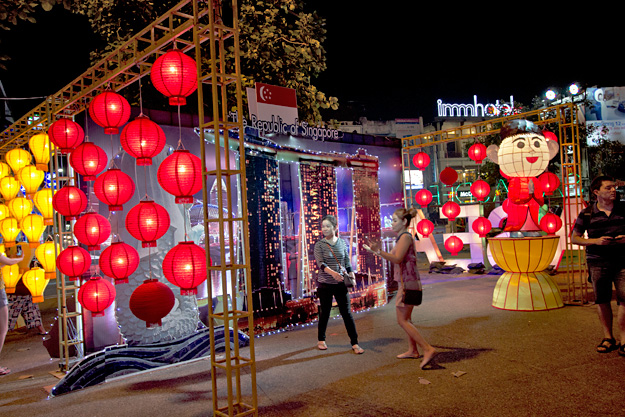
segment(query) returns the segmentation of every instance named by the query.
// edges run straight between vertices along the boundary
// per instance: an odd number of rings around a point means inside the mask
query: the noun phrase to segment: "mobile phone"
[[[16,245],[15,257],[21,257],[23,254],[23,250],[21,245]]]

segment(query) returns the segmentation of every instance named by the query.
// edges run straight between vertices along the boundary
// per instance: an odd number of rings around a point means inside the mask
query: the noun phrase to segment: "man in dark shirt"
[[[572,243],[586,247],[586,255],[590,276],[592,281],[599,318],[604,334],[604,338],[597,347],[597,352],[604,353],[617,349],[620,355],[625,356],[625,252],[625,204],[620,204],[616,199],[616,185],[613,178],[605,176],[599,176],[593,180],[590,189],[591,196],[596,197],[596,201],[583,210],[577,218],[572,235]],[[611,304],[613,283],[616,290],[618,307],[617,316],[617,322],[619,330],[620,348],[613,335],[613,315]],[[586,231],[587,238],[583,237]]]

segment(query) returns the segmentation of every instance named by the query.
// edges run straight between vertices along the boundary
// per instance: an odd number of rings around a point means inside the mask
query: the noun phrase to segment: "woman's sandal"
[[[621,341],[621,343],[618,347],[618,354],[625,357],[625,346]]]
[[[319,341],[317,345],[318,349],[321,350],[327,350],[328,348],[325,342],[326,341]]]
[[[363,354],[364,352],[364,350],[356,344],[352,346],[352,349],[355,354]]]
[[[611,338],[604,338],[596,348],[597,352],[602,353],[607,353],[619,348],[619,347],[616,343],[615,339]]]

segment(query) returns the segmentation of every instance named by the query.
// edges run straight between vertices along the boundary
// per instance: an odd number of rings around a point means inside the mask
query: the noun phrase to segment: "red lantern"
[[[51,124],[48,130],[48,135],[50,140],[60,151],[62,153],[66,154],[71,152],[74,148],[82,143],[84,139],[84,132],[81,126],[77,123],[68,119],[60,119]]]
[[[433,197],[431,192],[425,189],[421,189],[416,193],[415,198],[416,202],[419,204],[423,207],[427,206],[431,201],[432,201]]]
[[[430,162],[430,158],[428,154],[422,151],[419,151],[413,158],[413,163],[418,169],[422,171],[428,166]]]
[[[106,91],[94,97],[89,106],[89,114],[93,121],[100,126],[104,127],[104,134],[118,134],[119,128],[128,122],[131,110],[128,101],[122,96],[112,91]]]
[[[134,194],[135,189],[135,185],[131,177],[121,171],[120,169],[113,168],[106,171],[95,180],[94,187],[94,191],[96,196],[100,201],[109,206],[109,211],[117,211],[123,209],[123,204],[129,201]]]
[[[542,218],[539,223],[539,227],[549,235],[555,235],[558,230],[562,227],[562,222],[561,218],[553,213],[546,213]]]
[[[108,160],[107,156],[103,149],[91,142],[84,142],[73,150],[69,159],[70,164],[78,173],[82,175],[85,181],[92,181],[96,179],[96,176],[106,168]]]
[[[543,189],[546,196],[551,196],[560,185],[560,181],[557,175],[550,172],[545,172],[539,176],[538,179],[541,184]]]
[[[150,75],[154,87],[160,92],[169,98],[169,105],[186,105],[186,97],[193,93],[197,88],[197,65],[195,60],[179,50],[171,50],[156,59],[152,67]]]
[[[473,195],[479,201],[483,201],[490,193],[490,187],[488,183],[480,179],[479,179],[471,185],[470,190]]]
[[[422,219],[417,225],[417,231],[422,235],[427,238],[433,231],[434,229],[434,225],[430,220],[426,219]]]
[[[66,185],[55,193],[53,196],[53,208],[68,220],[74,220],[86,209],[88,202],[86,195],[77,187]]]
[[[477,164],[481,164],[481,163],[486,157],[486,146],[479,142],[474,144],[469,148],[468,153],[469,158],[476,162]]]
[[[113,285],[107,280],[100,277],[92,277],[81,286],[78,293],[78,300],[84,309],[91,311],[93,317],[104,316],[104,310],[112,304],[116,295],[116,291]]]
[[[464,244],[462,240],[459,237],[455,236],[450,236],[445,242],[445,248],[450,252],[452,256],[456,256],[462,249]]]
[[[157,246],[156,240],[163,236],[169,228],[170,224],[170,218],[168,213],[165,208],[153,201],[142,201],[128,212],[125,222],[127,231],[134,237],[142,242],[142,247],[144,248]]]
[[[460,214],[461,209],[460,207],[456,202],[452,201],[449,201],[443,205],[442,208],[442,212],[444,216],[448,218],[449,221],[454,221],[456,217]]]
[[[91,258],[88,252],[80,246],[68,246],[67,248],[60,252],[57,258],[56,265],[60,272],[68,277],[70,281],[75,281],[81,276],[89,270],[91,263]]]
[[[472,228],[474,232],[478,234],[480,238],[484,238],[489,233],[492,228],[491,222],[486,218],[484,217],[478,217],[472,224]]]
[[[89,251],[100,249],[100,244],[107,240],[111,233],[111,226],[108,220],[104,217],[94,212],[90,212],[81,216],[74,225],[74,234],[79,242],[87,246]]]
[[[175,297],[173,291],[166,285],[160,282],[156,279],[148,279],[133,291],[129,300],[129,307],[132,313],[138,318],[146,322],[146,327],[149,328],[157,327],[162,325],[162,320],[171,310],[175,304]]]
[[[201,164],[201,159],[192,154],[187,150],[177,150],[165,159],[160,165],[158,169],[157,176],[158,181],[165,191],[175,196],[175,203],[193,203],[193,195],[202,189]]]
[[[440,181],[449,186],[453,185],[456,182],[458,178],[458,174],[454,169],[450,167],[446,167],[440,174]]]
[[[163,273],[169,282],[181,288],[181,295],[193,295],[197,294],[197,286],[206,280],[207,273],[206,264],[206,254],[205,250],[191,241],[184,241],[175,246],[165,255],[162,266],[163,268]]]
[[[104,274],[114,279],[116,284],[128,283],[128,277],[135,272],[139,264],[139,255],[136,249],[129,245],[123,242],[115,242],[103,250],[99,258],[99,264],[100,268]]]
[[[152,158],[159,154],[165,146],[166,141],[166,137],[162,128],[157,124],[144,115],[140,115],[134,120],[127,124],[123,129],[120,136],[120,141],[123,148],[132,156],[136,159],[136,165],[141,166],[152,165]]]
[[[548,131],[544,131],[542,132],[544,137],[549,140],[553,140],[557,142],[558,140],[557,136],[552,132]]]

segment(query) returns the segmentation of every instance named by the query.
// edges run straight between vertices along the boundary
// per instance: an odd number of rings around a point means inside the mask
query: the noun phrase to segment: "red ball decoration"
[[[422,235],[427,238],[433,231],[434,229],[434,225],[430,220],[426,219],[422,219],[417,225],[417,231]]]
[[[197,286],[206,280],[207,276],[206,261],[206,254],[205,250],[191,241],[184,241],[175,246],[165,255],[162,266],[163,268],[163,273],[169,282],[181,288],[181,295],[193,295],[197,294]]]
[[[556,174],[549,172],[545,172],[539,176],[538,179],[543,189],[546,196],[551,196],[560,185],[560,180]]]
[[[480,238],[484,238],[489,233],[492,228],[492,224],[491,223],[487,218],[483,217],[478,217],[474,222],[473,220],[472,227],[473,231],[478,234]]]
[[[139,264],[139,255],[136,249],[129,245],[123,242],[115,242],[103,250],[99,258],[99,264],[100,268],[104,274],[114,279],[116,284],[128,283],[128,277],[135,272]]]
[[[170,224],[170,218],[168,213],[165,208],[153,201],[146,200],[141,202],[130,210],[126,217],[125,223],[127,231],[134,237],[142,242],[142,248],[158,246],[156,240],[163,236],[169,228]]]
[[[429,164],[430,162],[430,158],[428,154],[422,151],[413,156],[413,163],[418,169],[423,171]]]
[[[561,218],[553,213],[546,213],[541,219],[539,223],[539,227],[549,235],[555,235],[558,230],[562,227],[562,222]]]
[[[104,217],[94,212],[90,212],[81,216],[74,225],[74,234],[79,242],[87,246],[89,251],[94,250],[100,250],[100,244],[107,240],[111,233],[111,226],[108,220]]]
[[[423,189],[421,189],[416,193],[415,198],[416,202],[422,206],[423,207],[427,206],[432,200],[433,198],[432,194],[429,190]]]
[[[441,182],[442,182],[448,186],[452,186],[458,179],[458,174],[454,169],[450,167],[446,167],[440,174],[440,178]]]
[[[192,154],[187,150],[176,150],[161,163],[158,169],[157,176],[158,181],[165,191],[175,196],[175,203],[183,204],[188,203],[193,203],[193,195],[202,189],[201,162],[200,158]]]
[[[100,277],[92,277],[81,286],[78,293],[78,300],[84,309],[91,311],[93,317],[104,316],[104,312],[113,302],[116,295],[116,291],[113,285],[107,280]]]
[[[104,127],[104,134],[118,134],[119,128],[128,122],[131,110],[129,103],[124,97],[112,91],[106,91],[94,97],[89,106],[89,114],[93,121],[100,126]]]
[[[166,137],[162,128],[157,124],[144,115],[140,115],[134,120],[127,124],[123,129],[120,136],[121,145],[125,151],[136,159],[136,166],[142,166],[152,165],[152,158],[159,154],[166,144]]]
[[[449,201],[443,205],[442,208],[442,212],[444,216],[448,218],[449,221],[454,221],[457,216],[459,215],[461,210],[460,205],[453,201]]]
[[[53,199],[52,201],[54,210],[55,210],[66,218],[66,220],[74,220],[86,209],[88,202],[86,195],[77,187],[66,185],[60,189],[53,195]]]
[[[76,280],[89,270],[91,263],[91,258],[89,253],[81,247],[77,246],[69,246],[58,254],[56,265],[60,272],[68,277],[71,282]]]
[[[129,201],[134,194],[135,189],[135,185],[131,177],[116,168],[111,168],[95,179],[94,187],[94,191],[97,198],[109,207],[109,211],[117,211],[123,209],[123,204]]]
[[[69,160],[72,167],[81,175],[85,181],[94,181],[97,175],[103,171],[106,167],[109,159],[103,149],[91,142],[84,142],[73,150],[71,154]]]
[[[486,146],[479,142],[474,144],[469,148],[468,153],[469,158],[476,162],[477,164],[481,164],[481,163],[486,157]]]
[[[173,291],[166,285],[160,282],[156,279],[148,279],[135,289],[129,300],[129,307],[132,313],[138,318],[146,322],[146,328],[152,328],[157,327],[162,325],[162,319],[171,311],[175,304],[175,297]]]
[[[557,136],[552,132],[548,131],[544,131],[542,132],[544,137],[549,140],[553,140],[557,142],[558,140]]]
[[[157,58],[152,67],[150,75],[154,87],[160,92],[169,98],[169,105],[186,105],[186,97],[193,93],[197,88],[197,65],[195,60],[182,52],[174,49]]]
[[[82,143],[84,139],[84,132],[81,126],[77,123],[69,119],[60,119],[51,124],[48,130],[48,135],[51,142],[58,148],[60,152],[66,154],[71,152],[74,148]]]
[[[470,190],[474,197],[479,201],[483,201],[490,193],[490,187],[488,183],[480,179],[479,179],[471,185]]]
[[[452,256],[456,256],[462,249],[464,244],[462,240],[458,237],[456,236],[450,236],[445,242],[444,246],[451,254]]]

